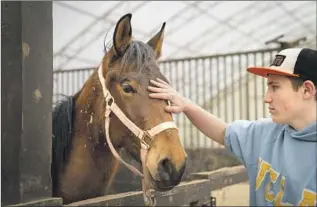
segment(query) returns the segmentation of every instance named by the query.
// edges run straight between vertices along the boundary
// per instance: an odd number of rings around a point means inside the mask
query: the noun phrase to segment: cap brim
[[[247,71],[253,74],[258,75],[263,77],[267,77],[269,75],[267,74],[279,75],[295,77],[298,77],[298,75],[297,75],[274,69],[265,67],[249,67],[248,66]]]

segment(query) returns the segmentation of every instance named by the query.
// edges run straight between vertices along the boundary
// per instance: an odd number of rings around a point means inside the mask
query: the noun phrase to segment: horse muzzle
[[[180,183],[182,179],[185,170],[186,164],[186,162],[178,169],[175,167],[169,158],[162,158],[158,163],[156,172],[153,176],[150,171],[148,171],[149,175],[152,185],[153,189],[157,190],[158,191],[165,191],[170,190]]]

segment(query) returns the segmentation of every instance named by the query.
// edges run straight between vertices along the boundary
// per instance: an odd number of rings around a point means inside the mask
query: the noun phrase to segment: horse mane
[[[73,115],[73,96],[67,96],[64,100],[59,101],[55,107],[52,114],[52,154],[52,162],[51,173],[52,177],[53,189],[57,189],[57,185],[58,175],[59,171],[63,168],[64,165],[67,160],[68,155],[71,149],[72,133],[72,127],[73,123],[72,119]]]

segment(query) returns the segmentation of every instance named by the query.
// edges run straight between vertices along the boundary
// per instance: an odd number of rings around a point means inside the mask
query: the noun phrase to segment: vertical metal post
[[[238,55],[239,75],[239,113],[238,118],[240,118],[240,120],[243,116],[243,108],[242,91],[243,86],[242,85],[242,63],[241,58],[242,60],[242,55],[240,54]]]
[[[224,82],[224,88],[222,93],[223,97],[224,105],[225,106],[224,109],[224,119],[227,123],[228,119],[228,104],[227,93],[228,95],[227,90],[228,92],[227,87],[228,83],[227,82],[227,63],[226,65],[227,56],[223,56],[223,69],[224,69],[223,73],[224,79],[223,78]]]
[[[265,79],[263,77],[262,79],[262,89],[263,97],[262,108],[263,112],[262,113],[262,117],[265,117],[266,116],[265,109],[264,99],[266,91]],[[265,60],[264,56],[265,58],[265,53],[263,52],[262,51],[261,56],[262,61],[261,65],[263,68],[265,64]]]
[[[231,106],[232,112],[232,119],[229,121],[232,121],[236,119],[236,115],[235,104],[236,106],[235,99],[235,81],[234,79],[236,71],[237,68],[236,67],[235,69],[236,65],[234,61],[234,55],[232,55],[231,58],[231,93],[232,98],[231,102],[232,102]]]
[[[259,118],[258,115],[258,101],[257,86],[258,88],[257,82],[258,78],[257,76],[253,76],[254,78],[254,112],[255,112],[254,116],[255,116],[254,118],[255,120]],[[253,65],[258,65],[257,62],[257,53],[254,53],[253,56]]]
[[[250,76],[248,72],[246,75],[246,119],[249,120],[250,120],[250,112],[249,112],[250,110],[249,103],[250,105],[249,100],[250,96],[249,89],[249,80]],[[249,54],[246,54],[246,64],[244,68],[248,67],[249,65]]]
[[[192,83],[191,78],[192,80],[193,75],[195,72],[195,68],[192,67],[193,64],[192,60],[189,60],[188,63],[188,69],[190,70],[189,73],[190,74],[189,77],[189,91],[188,96],[192,101],[194,97],[193,95],[193,91],[192,90],[194,86],[194,85],[190,83]],[[194,128],[192,127],[195,127],[191,124],[189,125],[190,131],[190,143],[193,148],[195,146],[194,141],[194,136],[193,132]]]
[[[219,60],[220,62],[219,57],[217,57],[215,58],[216,62],[216,69],[217,67],[216,71],[217,70],[216,74],[217,74],[216,80],[217,90],[217,115],[215,116],[221,117],[220,102],[220,93],[219,95],[220,87],[220,83],[221,85],[220,78],[220,68],[219,70],[220,65]]]
[[[197,71],[199,70],[199,60],[194,60],[194,68],[190,69],[195,72],[195,76],[193,77],[195,77],[193,81],[195,81],[196,85],[195,83],[195,88],[194,90],[196,94],[195,95],[195,100],[193,95],[193,99],[194,99],[196,103],[200,105],[199,100],[199,75]],[[196,132],[194,136],[196,136],[196,147],[200,148],[200,135],[199,131],[195,126],[195,132]]]

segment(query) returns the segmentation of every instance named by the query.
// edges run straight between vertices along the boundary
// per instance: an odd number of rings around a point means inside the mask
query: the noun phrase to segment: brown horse
[[[53,110],[53,157],[52,164],[53,196],[62,197],[65,204],[72,202],[105,195],[109,190],[119,164],[118,159],[114,156],[106,139],[105,120],[106,100],[103,93],[101,78],[104,79],[105,88],[107,88],[112,96],[113,100],[127,118],[141,129],[148,130],[162,123],[172,121],[172,115],[164,110],[168,102],[149,98],[147,89],[150,79],[160,78],[167,81],[160,71],[157,60],[161,54],[165,23],[157,34],[146,43],[132,40],[131,14],[126,14],[118,20],[113,36],[113,45],[110,50],[106,51],[99,69],[103,78],[98,77],[98,69],[93,72],[79,92],[58,104]],[[149,183],[154,190],[163,191],[169,190],[179,184],[185,169],[186,155],[179,138],[178,131],[174,128],[167,128],[154,135],[152,143],[146,154],[146,160],[143,166],[144,180]],[[131,157],[141,163],[140,151],[141,147],[140,141],[122,121],[114,113],[110,113],[109,138],[116,151],[126,150]]]

